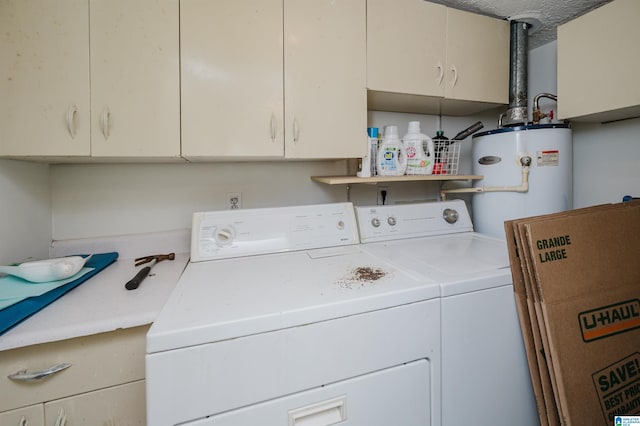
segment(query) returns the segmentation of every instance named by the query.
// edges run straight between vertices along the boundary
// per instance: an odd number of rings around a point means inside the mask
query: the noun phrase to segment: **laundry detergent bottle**
[[[426,135],[421,133],[419,121],[413,121],[409,123],[408,131],[403,140],[407,156],[407,162],[406,175],[429,175],[433,173],[434,163],[434,144],[431,138]]]
[[[407,157],[405,148],[399,138],[397,126],[386,126],[384,130],[384,137],[378,149],[377,162],[377,167],[378,175],[383,176],[400,176],[405,174],[407,163]]]

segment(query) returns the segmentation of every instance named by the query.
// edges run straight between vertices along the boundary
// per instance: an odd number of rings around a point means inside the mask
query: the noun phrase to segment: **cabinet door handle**
[[[65,426],[67,422],[67,417],[65,412],[63,408],[60,408],[55,424],[55,426]]]
[[[293,142],[296,143],[298,142],[299,136],[299,126],[297,118],[294,118],[293,125]]]
[[[455,65],[452,65],[451,67],[452,77],[451,86],[452,88],[455,87],[456,83],[457,83],[458,77],[457,69]]]
[[[275,142],[277,134],[277,121],[275,116],[272,112],[270,123],[270,132],[272,142]]]
[[[438,77],[436,78],[437,84],[438,85],[440,85],[442,83],[444,76],[444,68],[441,62],[439,61],[436,66],[436,68],[438,71]]]
[[[67,111],[66,118],[67,129],[72,139],[76,136],[77,132],[76,123],[76,117],[78,109],[75,105],[70,105]]]
[[[102,132],[105,139],[108,139],[110,134],[110,112],[108,108],[109,107],[105,107],[101,115],[100,122]]]
[[[34,381],[43,379],[51,375],[59,372],[71,366],[71,364],[67,363],[61,363],[44,370],[32,372],[28,372],[27,370],[21,370],[15,373],[8,375],[7,377],[12,380],[17,381]]]
[[[23,416],[22,416],[19,423],[19,426],[28,426],[28,422],[26,418]]]

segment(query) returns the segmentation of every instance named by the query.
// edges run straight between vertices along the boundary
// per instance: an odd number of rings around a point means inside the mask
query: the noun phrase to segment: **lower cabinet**
[[[145,384],[145,339],[148,326],[127,329],[13,349],[0,352],[0,426],[66,425],[146,425]]]
[[[57,400],[41,404],[37,404],[0,413],[0,425],[7,426],[84,425],[146,425],[145,396],[145,380],[140,380],[135,382]]]

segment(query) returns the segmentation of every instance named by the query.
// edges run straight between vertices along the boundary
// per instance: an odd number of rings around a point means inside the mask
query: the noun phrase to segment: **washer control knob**
[[[338,220],[336,227],[337,225],[337,229],[342,230],[345,228],[345,224],[344,221],[340,220],[339,222]]]
[[[459,214],[458,213],[455,209],[446,208],[443,212],[443,218],[447,223],[452,224],[456,223],[457,222],[459,218]]]
[[[380,221],[378,218],[373,218],[371,221],[372,226],[376,228],[380,227],[381,222]]]
[[[397,221],[395,217],[391,216],[387,218],[387,223],[391,226],[395,226],[397,223]]]

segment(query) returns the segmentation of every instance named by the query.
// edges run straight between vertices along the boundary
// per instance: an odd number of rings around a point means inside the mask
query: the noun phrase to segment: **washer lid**
[[[427,279],[420,279],[412,273],[404,272],[388,263],[363,251],[360,245],[349,246],[192,263],[187,266],[174,291],[147,335],[147,353],[151,353],[219,341],[332,319],[439,297],[441,287]]]
[[[365,244],[364,249],[380,258],[386,259],[397,267],[430,281],[438,282],[441,286],[441,296],[447,296],[505,285],[512,283],[507,247],[503,241],[473,232],[463,233]]]

